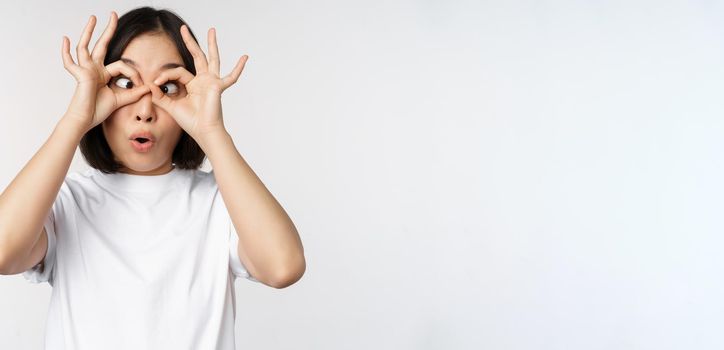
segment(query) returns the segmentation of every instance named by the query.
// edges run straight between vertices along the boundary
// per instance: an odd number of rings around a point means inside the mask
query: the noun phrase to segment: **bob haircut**
[[[119,60],[126,47],[134,38],[143,34],[165,33],[175,45],[183,61],[186,70],[195,75],[196,73],[192,55],[188,50],[180,33],[180,26],[187,23],[172,11],[163,9],[159,10],[151,7],[139,7],[128,12],[118,18],[116,30],[108,45],[104,66]],[[103,133],[102,122],[87,132],[80,140],[79,147],[83,156],[90,166],[99,170],[104,173],[117,173],[123,166],[115,160],[111,149]],[[172,153],[172,164],[181,169],[200,169],[206,154],[192,137],[182,130],[182,134]],[[188,29],[194,40],[198,42],[192,31]]]

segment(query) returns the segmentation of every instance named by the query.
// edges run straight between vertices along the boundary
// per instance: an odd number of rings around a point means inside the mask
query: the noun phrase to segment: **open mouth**
[[[138,137],[139,138],[131,139],[131,145],[135,151],[140,152],[149,152],[151,148],[156,143],[150,139]]]

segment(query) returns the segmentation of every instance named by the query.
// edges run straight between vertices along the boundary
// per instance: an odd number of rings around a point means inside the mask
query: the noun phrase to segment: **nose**
[[[149,92],[140,98],[136,105],[136,114],[135,119],[138,121],[152,122],[156,119],[155,116],[154,106],[151,97],[151,93]]]

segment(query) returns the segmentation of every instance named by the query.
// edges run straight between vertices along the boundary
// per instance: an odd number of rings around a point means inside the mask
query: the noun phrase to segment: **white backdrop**
[[[291,216],[304,240],[307,274],[292,287],[278,290],[244,280],[237,281],[237,342],[239,349],[657,349],[722,349],[724,318],[722,268],[723,155],[724,4],[713,1],[409,1],[395,0],[332,1],[313,0],[216,2],[140,1],[123,3],[88,1],[0,2],[0,30],[3,34],[0,133],[0,186],[4,189],[45,141],[69,103],[75,81],[62,67],[60,52],[62,34],[72,38],[72,52],[90,13],[99,16],[93,44],[107,22],[110,9],[122,14],[138,5],[169,7],[186,19],[206,49],[206,29],[217,27],[224,75],[243,53],[251,56],[238,83],[223,94],[224,120],[240,152]],[[20,275],[0,277],[0,338],[5,349],[41,349],[51,286],[31,284]],[[78,151],[70,171],[88,168]]]

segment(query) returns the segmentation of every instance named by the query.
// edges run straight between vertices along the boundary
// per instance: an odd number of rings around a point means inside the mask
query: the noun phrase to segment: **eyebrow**
[[[171,69],[179,67],[183,67],[183,65],[178,63],[167,63],[162,66],[161,67],[162,70]],[[127,58],[125,58],[121,57],[123,58],[119,59],[123,62],[135,67],[138,65],[132,60]]]

